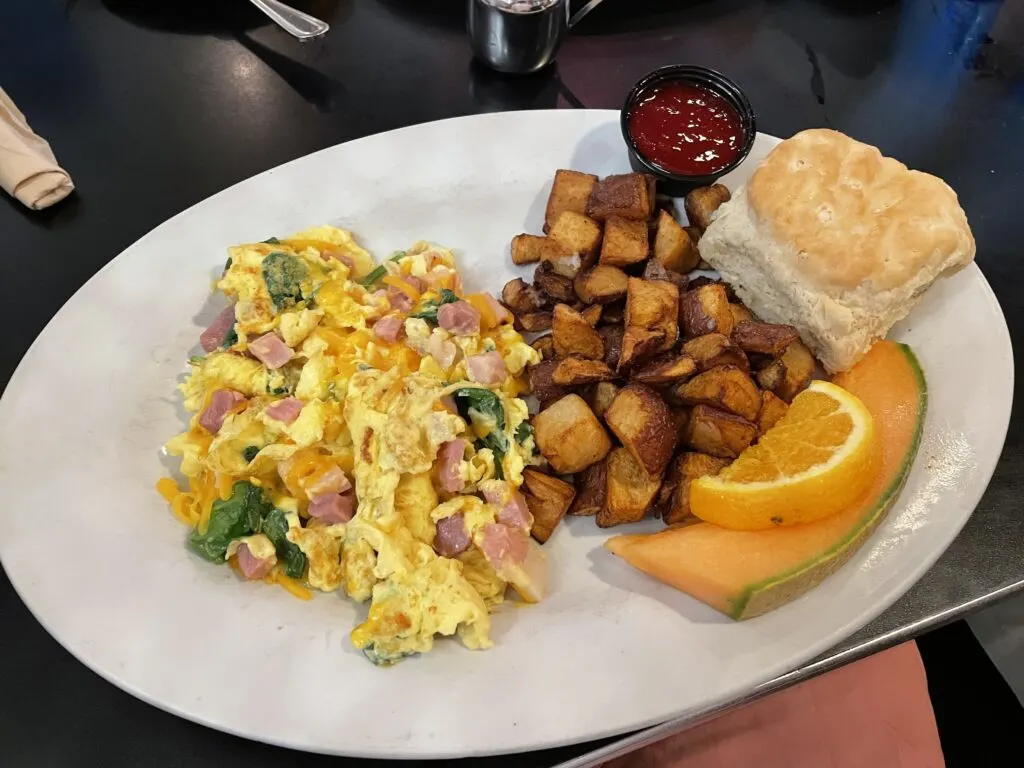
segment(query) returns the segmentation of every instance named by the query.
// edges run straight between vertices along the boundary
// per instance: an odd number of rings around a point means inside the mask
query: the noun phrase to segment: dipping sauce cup
[[[634,170],[655,175],[662,192],[680,197],[695,188],[713,184],[718,178],[736,168],[748,155],[756,136],[755,114],[748,100],[736,84],[717,71],[698,66],[674,65],[656,70],[640,80],[629,93],[621,113],[621,129],[629,151],[631,165]]]

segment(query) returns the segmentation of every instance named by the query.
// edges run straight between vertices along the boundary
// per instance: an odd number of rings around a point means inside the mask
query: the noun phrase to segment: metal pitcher
[[[480,61],[501,72],[523,74],[536,72],[553,62],[563,41],[571,29],[604,0],[590,0],[574,14],[571,13],[570,0],[468,0],[468,32],[473,53]]]

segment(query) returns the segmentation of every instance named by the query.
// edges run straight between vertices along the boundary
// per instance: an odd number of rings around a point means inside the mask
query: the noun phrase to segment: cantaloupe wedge
[[[874,417],[882,454],[879,474],[860,502],[842,512],[812,523],[761,531],[735,531],[704,523],[643,535],[623,535],[610,538],[604,546],[638,569],[686,593],[737,620],[764,614],[809,591],[845,564],[881,522],[899,494],[918,449],[926,411],[927,393],[924,376],[912,351],[905,345],[885,341],[877,343],[863,360],[852,369],[835,377],[834,382],[859,397]]]

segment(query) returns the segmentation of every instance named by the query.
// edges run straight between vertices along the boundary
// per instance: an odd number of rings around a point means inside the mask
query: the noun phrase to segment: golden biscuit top
[[[958,269],[974,259],[975,243],[965,215],[953,190],[941,178],[909,169],[897,160],[883,156],[878,149],[830,129],[808,129],[779,144],[755,171],[747,187],[748,202],[754,216],[774,239],[796,251],[797,267],[816,287],[829,293],[841,293],[867,283],[877,290],[888,290],[907,282],[922,269],[936,273]]]

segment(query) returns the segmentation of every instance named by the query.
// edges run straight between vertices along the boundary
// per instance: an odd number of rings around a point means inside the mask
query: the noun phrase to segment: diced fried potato
[[[772,392],[767,390],[762,392],[762,405],[757,420],[758,435],[759,437],[773,427],[788,411],[788,404]]]
[[[636,327],[627,327],[621,339],[621,349],[616,369],[620,373],[629,371],[632,367],[673,346],[668,340],[668,336],[662,330],[652,330]]]
[[[554,347],[553,338],[549,333],[538,338],[533,342],[532,347],[540,353],[543,360],[550,360],[554,359],[556,355]]]
[[[733,318],[725,288],[720,284],[706,284],[685,292],[680,299],[680,320],[685,338],[692,338],[715,332],[729,336],[733,329]]]
[[[515,326],[517,330],[529,332],[538,332],[550,330],[553,324],[553,313],[549,311],[542,311],[518,314],[515,314]]]
[[[555,349],[559,357],[567,357],[574,354],[595,360],[602,360],[604,356],[604,342],[599,332],[595,330],[579,312],[564,304],[557,304],[554,310],[552,327]]]
[[[571,211],[576,213],[585,214],[591,193],[598,180],[598,176],[567,169],[558,169],[555,174],[551,192],[546,206],[544,231],[548,232],[557,220],[560,214],[565,211]]]
[[[693,358],[685,354],[673,353],[668,353],[663,356],[634,369],[630,375],[630,379],[642,383],[655,386],[675,383],[691,376],[697,371],[697,366]]]
[[[628,283],[628,275],[619,268],[606,265],[599,264],[589,269],[580,271],[574,281],[574,287],[577,295],[585,304],[606,304],[617,301],[625,297]]]
[[[569,251],[584,256],[595,254],[601,243],[601,226],[591,218],[583,214],[568,210],[562,212],[551,226],[548,237]]]
[[[573,254],[563,246],[547,237],[525,234],[521,234],[513,238],[511,246],[512,259],[515,264],[520,265],[535,263],[544,260],[556,260],[568,258]]]
[[[729,308],[733,316],[733,322],[734,328],[740,323],[744,321],[755,321],[754,315],[750,311],[745,305],[731,301]]]
[[[607,325],[599,327],[598,332],[604,341],[605,347],[605,353],[604,360],[606,364],[613,369],[617,369],[619,364],[621,353],[624,334],[625,329],[620,325]]]
[[[686,275],[666,269],[658,261],[651,259],[646,264],[642,275],[642,279],[647,280],[662,280],[671,283],[677,287],[680,292],[685,291],[688,287],[688,279]]]
[[[664,281],[647,281],[636,278],[630,278],[628,284],[625,318],[625,326],[630,330],[638,328],[659,333],[664,337],[660,345],[655,346],[654,352],[665,351],[673,346],[678,338],[679,298],[679,289],[674,285]]]
[[[661,474],[650,475],[632,453],[623,447],[612,449],[606,460],[606,498],[603,507],[598,511],[596,521],[599,527],[605,528],[641,521],[654,501],[661,484]]]
[[[674,419],[676,430],[676,449],[685,444],[690,413],[690,409],[684,407],[672,408],[673,419]]]
[[[689,286],[691,290],[707,285],[720,285],[724,291],[729,302],[735,303],[739,300],[732,286],[720,279],[711,277],[706,275],[699,275],[691,280]],[[711,270],[713,268],[706,264],[699,269]]]
[[[728,336],[718,333],[710,333],[690,340],[683,344],[682,351],[694,359],[699,371],[703,372],[722,365],[731,365],[748,372],[750,367],[746,354],[732,343]]]
[[[610,381],[601,381],[589,388],[586,394],[586,398],[592,409],[598,417],[603,418],[607,410],[618,393],[618,386]]]
[[[775,356],[781,355],[790,344],[799,339],[799,334],[793,326],[747,321],[742,321],[735,326],[732,333],[732,341],[744,351]]]
[[[626,267],[642,262],[647,258],[649,249],[647,224],[645,220],[627,219],[616,216],[610,216],[605,223],[604,237],[601,249],[599,263],[611,266]]]
[[[696,376],[676,388],[676,396],[687,405],[711,405],[726,410],[752,422],[756,420],[761,407],[761,395],[757,386],[747,373],[733,366],[719,366]]]
[[[642,384],[632,383],[620,390],[604,415],[605,422],[627,449],[631,452],[650,475],[661,475],[676,445],[676,425],[669,408],[656,391]]]
[[[654,260],[666,269],[673,272],[685,274],[696,268],[700,258],[695,242],[691,239],[686,231],[674,218],[669,212],[663,209],[659,215],[654,245]]]
[[[690,225],[682,227],[689,236],[691,241],[698,250],[698,258],[699,256],[699,241],[702,235],[702,230],[697,227]],[[706,268],[700,266],[701,258],[698,262],[698,268]]]
[[[774,360],[757,371],[756,377],[757,381],[761,388],[768,391],[777,392],[782,389],[786,375],[786,368],[784,364],[781,360]]]
[[[595,516],[605,503],[607,489],[606,484],[606,475],[607,459],[593,464],[575,476],[576,496],[567,513],[574,516]]]
[[[716,475],[729,464],[731,460],[694,452],[685,452],[675,458],[669,469],[662,490],[667,486],[671,486],[672,492],[667,507],[662,509],[662,517],[666,525],[678,525],[697,521],[690,511],[689,496],[690,484],[699,477]]]
[[[546,304],[545,299],[536,288],[528,284],[519,277],[507,282],[502,291],[502,302],[515,314],[524,314],[543,310]]]
[[[597,182],[592,191],[587,208],[587,215],[599,221],[603,221],[613,216],[644,221],[651,218],[655,200],[651,190],[650,177],[637,173],[609,176]]]
[[[609,366],[602,361],[589,359],[575,355],[571,355],[558,362],[552,377],[555,384],[570,386],[579,386],[613,379],[616,375]]]
[[[553,379],[553,374],[558,362],[554,360],[546,360],[528,367],[527,372],[528,381],[531,393],[537,398],[542,409],[569,393],[568,387],[556,384]]]
[[[580,313],[592,327],[596,327],[601,318],[602,310],[601,306],[597,304],[585,307]]]
[[[523,472],[524,495],[529,509],[534,518],[531,534],[539,543],[545,543],[549,538],[566,513],[575,496],[575,488],[566,482],[533,468],[526,468]]]
[[[607,433],[599,420],[584,400],[576,394],[569,394],[556,401],[536,415],[533,419],[535,439],[539,450],[557,473],[566,474],[577,472],[604,458],[610,450],[612,445]]]
[[[701,230],[702,232],[710,226],[712,215],[722,203],[728,201],[731,197],[729,190],[723,184],[715,184],[710,186],[697,188],[688,193],[684,199],[684,208],[690,223]]]
[[[756,436],[756,427],[747,420],[726,411],[707,405],[697,405],[692,409],[687,427],[686,443],[696,451],[723,458],[734,459],[751,444]]]
[[[813,356],[803,343],[798,340],[791,343],[784,351],[779,359],[784,366],[785,372],[783,383],[777,388],[773,389],[774,393],[787,402],[791,402],[796,395],[806,389],[812,379],[816,366],[816,362]]]
[[[570,303],[575,302],[577,298],[573,286],[573,279],[558,273],[551,262],[545,261],[538,265],[534,273],[534,285],[545,295],[555,302]]]

